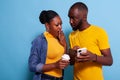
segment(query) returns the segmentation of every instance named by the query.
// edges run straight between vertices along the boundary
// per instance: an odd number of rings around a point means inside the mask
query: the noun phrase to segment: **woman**
[[[69,61],[62,60],[61,57],[66,51],[66,42],[65,37],[62,31],[62,22],[60,17],[56,12],[51,10],[45,11],[43,10],[40,14],[39,19],[41,23],[45,25],[46,29],[46,31],[39,36],[32,42],[31,53],[29,57],[29,65],[30,71],[35,72],[35,74],[33,80],[62,80],[62,71],[69,63]]]

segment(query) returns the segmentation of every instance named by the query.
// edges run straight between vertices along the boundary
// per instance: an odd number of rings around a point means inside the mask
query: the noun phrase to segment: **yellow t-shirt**
[[[92,25],[86,29],[82,31],[77,30],[77,31],[72,32],[69,36],[70,43],[70,47],[73,48],[74,46],[78,46],[82,48],[85,47],[90,51],[93,53],[97,54],[98,55],[102,56],[101,52],[100,51],[100,50],[110,48],[109,42],[108,41],[108,37],[106,33],[102,28]],[[74,80],[103,80],[102,65],[95,62],[82,62],[84,63],[80,62],[78,63],[76,62],[74,66]]]
[[[61,57],[64,53],[64,47],[60,44],[58,40],[52,36],[49,32],[44,32],[44,34],[47,40],[48,45],[47,52],[46,60],[45,64],[48,64],[56,62],[61,59]],[[54,69],[52,70],[47,72],[43,72],[46,74],[57,77],[61,77],[62,75],[62,70],[58,69]]]

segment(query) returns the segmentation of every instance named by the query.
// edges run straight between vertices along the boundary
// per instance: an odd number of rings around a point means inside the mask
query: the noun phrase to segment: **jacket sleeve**
[[[40,55],[40,44],[38,40],[34,40],[32,43],[31,51],[30,52],[29,61],[28,62],[30,71],[35,72],[41,72],[42,68],[44,64],[41,62],[41,58],[39,57]]]

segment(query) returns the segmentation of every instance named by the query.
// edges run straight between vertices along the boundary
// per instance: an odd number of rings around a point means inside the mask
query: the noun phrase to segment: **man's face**
[[[82,24],[82,19],[83,15],[82,17],[82,12],[80,12],[77,8],[73,8],[69,10],[68,16],[70,20],[70,22],[69,20],[71,27],[72,25],[72,28],[74,31],[80,28]]]

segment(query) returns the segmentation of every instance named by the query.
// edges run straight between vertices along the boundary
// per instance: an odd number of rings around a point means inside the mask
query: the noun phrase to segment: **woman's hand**
[[[63,32],[64,31],[59,31],[59,35],[58,38],[61,45],[66,46],[66,41],[65,36]]]
[[[64,53],[66,53],[67,48],[67,44],[64,33],[62,32],[64,31],[59,31],[59,34],[58,39],[60,44],[64,47],[65,51]]]
[[[66,68],[69,64],[69,61],[68,60],[64,60],[60,59],[59,61],[55,63],[56,68],[58,69],[62,69]]]
[[[60,59],[60,60],[54,63],[48,64],[44,64],[43,69],[42,67],[42,72],[45,72],[50,71],[54,69],[62,69],[66,68],[69,64],[69,61]]]

